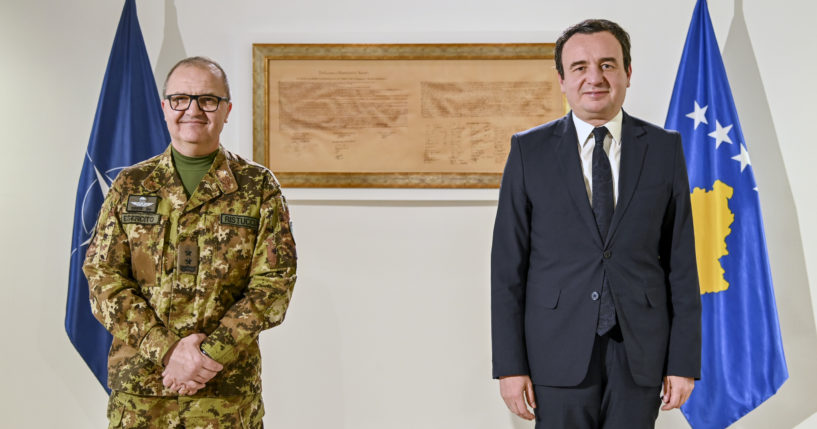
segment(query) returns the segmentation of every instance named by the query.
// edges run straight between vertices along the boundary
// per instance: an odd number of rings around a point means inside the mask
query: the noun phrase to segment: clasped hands
[[[200,352],[200,346],[206,335],[199,333],[195,333],[181,339],[168,351],[163,360],[166,369],[162,372],[164,386],[183,395],[193,395],[217,374],[224,366]]]

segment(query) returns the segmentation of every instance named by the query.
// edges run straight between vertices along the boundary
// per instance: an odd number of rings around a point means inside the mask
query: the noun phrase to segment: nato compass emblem
[[[72,255],[89,244],[93,235],[95,229],[98,216],[102,203],[107,195],[114,180],[120,171],[127,167],[125,166],[116,167],[101,172],[90,156],[86,151],[86,156],[89,162],[89,167],[93,168],[94,178],[89,182],[83,179],[80,186],[85,185],[85,189],[83,193],[80,217],[81,222],[80,227],[80,235],[79,246],[71,251]]]

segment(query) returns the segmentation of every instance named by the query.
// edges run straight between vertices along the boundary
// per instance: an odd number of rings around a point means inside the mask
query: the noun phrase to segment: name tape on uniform
[[[221,224],[234,226],[247,228],[258,231],[259,226],[259,220],[255,218],[247,216],[234,215],[230,214],[220,214],[220,220]]]
[[[124,224],[134,224],[155,225],[160,223],[161,217],[159,214],[128,213],[123,213],[120,217],[120,221]]]

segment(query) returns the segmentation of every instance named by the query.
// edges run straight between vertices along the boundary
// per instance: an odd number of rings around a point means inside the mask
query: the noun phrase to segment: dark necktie
[[[595,145],[592,156],[592,206],[595,218],[602,241],[605,242],[608,233],[614,209],[613,184],[610,163],[607,155],[604,150],[604,141],[608,131],[606,127],[598,127],[593,129],[593,133],[595,138]]]
[[[595,145],[592,157],[592,206],[599,233],[604,244],[609,230],[614,210],[613,181],[610,163],[608,157],[604,150],[604,141],[608,131],[606,127],[598,127],[593,129],[595,140]],[[603,276],[597,335],[605,335],[616,323],[615,307],[609,288],[606,275]]]

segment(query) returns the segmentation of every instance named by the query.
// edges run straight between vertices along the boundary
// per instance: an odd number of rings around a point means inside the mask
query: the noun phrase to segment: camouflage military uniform
[[[114,391],[111,396],[108,407],[109,428],[170,429],[255,429],[263,427],[263,405],[260,394],[241,397],[210,398],[197,396],[189,397],[145,397]]]
[[[177,396],[162,384],[162,359],[171,346],[181,338],[194,333],[207,334],[201,349],[225,367],[194,397],[238,397],[259,394],[261,364],[257,337],[260,331],[280,324],[283,320],[295,283],[296,257],[288,210],[278,184],[269,170],[245,160],[221,147],[210,169],[188,200],[175,169],[169,147],[163,154],[123,170],[113,184],[101,209],[95,236],[88,250],[83,269],[88,279],[92,312],[113,336],[108,365],[110,386],[114,391],[143,396]]]

